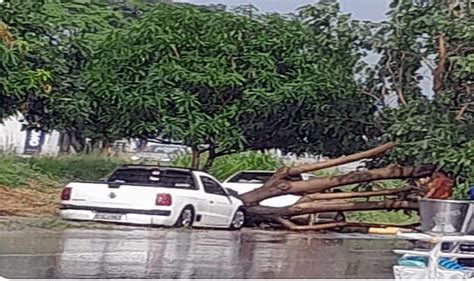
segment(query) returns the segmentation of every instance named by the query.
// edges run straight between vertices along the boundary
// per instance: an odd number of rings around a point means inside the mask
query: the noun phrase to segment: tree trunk
[[[215,150],[212,146],[209,150],[208,156],[205,164],[203,168],[203,171],[208,172],[209,170],[212,166],[216,157]]]
[[[63,133],[60,133],[59,142],[59,153],[62,154],[66,154],[70,152],[70,139],[69,134],[65,133],[61,132]]]
[[[201,152],[198,147],[192,147],[192,168],[198,170],[200,169],[200,160]]]
[[[72,132],[68,132],[68,136],[70,141],[71,146],[72,146],[76,153],[80,153],[84,151],[85,147],[85,140],[79,136]]]

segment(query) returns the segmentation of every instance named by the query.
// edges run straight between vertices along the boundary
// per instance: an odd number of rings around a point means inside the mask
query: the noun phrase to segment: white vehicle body
[[[274,171],[250,170],[246,170],[234,174],[224,181],[223,186],[230,189],[236,191],[239,195],[253,190],[262,186],[265,181],[271,177],[274,173]],[[297,195],[284,195],[275,197],[264,200],[259,204],[263,206],[274,207],[283,207],[291,205],[297,202],[301,197]],[[314,174],[302,173],[296,180],[306,180],[315,179],[317,178]],[[246,179],[246,175],[251,175],[251,176]]]
[[[243,209],[243,203],[240,199],[230,196],[217,180],[208,174],[202,172],[178,168],[136,165],[121,166],[105,182],[71,182],[64,189],[61,197],[60,216],[66,219],[79,220],[105,221],[122,223],[172,226],[177,225],[185,208],[192,209],[192,226],[200,227],[229,228],[237,211]]]
[[[403,255],[398,264],[393,266],[393,271],[395,280],[419,279],[434,280],[450,280],[459,279],[474,280],[474,268],[471,266],[460,266],[463,268],[451,268],[445,264],[441,263],[441,259],[446,259],[457,264],[462,260],[474,259],[474,254],[470,251],[462,248],[472,248],[468,245],[474,245],[474,235],[447,235],[419,233],[398,233],[397,236],[406,239],[427,242],[431,244],[429,249],[401,250],[393,250],[397,254]],[[400,264],[402,260],[417,258],[422,260],[423,266]],[[443,244],[448,244],[448,249],[443,249]]]

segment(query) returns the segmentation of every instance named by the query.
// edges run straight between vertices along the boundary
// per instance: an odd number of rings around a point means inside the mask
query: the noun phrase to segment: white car
[[[245,219],[244,203],[236,197],[231,196],[214,177],[206,173],[189,169],[141,165],[124,165],[114,171],[106,181],[100,182],[71,182],[63,190],[61,195],[60,216],[65,219],[78,220],[104,221],[121,223],[186,227],[192,226],[199,227],[226,228],[239,229],[243,226]]]
[[[245,171],[241,171],[229,177],[223,184],[224,187],[235,191],[239,194],[245,193],[260,187],[276,172],[273,171],[247,170]],[[291,205],[297,202],[301,197],[296,195],[284,195],[264,200],[259,204],[263,206],[276,207],[283,207]],[[307,180],[314,179],[318,178],[313,174],[303,173],[303,174],[289,178],[289,180],[295,181],[302,180]]]
[[[226,180],[224,181],[223,186],[238,193],[239,195],[250,191],[260,187],[275,173],[275,171],[253,170],[247,170],[238,172],[231,176]],[[284,207],[292,205],[302,197],[298,195],[283,195],[264,200],[260,202],[260,205],[271,207]],[[323,222],[344,221],[346,216],[341,212],[328,212],[324,213],[319,213],[312,216],[311,221],[316,223],[319,222]],[[287,180],[294,181],[303,181],[317,179],[315,175],[307,173],[301,173],[303,174],[288,177]]]

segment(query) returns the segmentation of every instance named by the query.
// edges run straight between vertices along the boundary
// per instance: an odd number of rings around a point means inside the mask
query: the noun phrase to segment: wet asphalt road
[[[68,229],[60,231],[40,231],[36,230],[12,231],[3,231],[1,235],[0,256],[0,276],[7,278],[392,278],[392,266],[397,258],[390,250],[397,248],[404,248],[409,246],[406,241],[385,239],[369,239],[359,235],[309,234],[247,230],[239,232],[211,230],[191,230],[131,228],[124,230],[104,230]]]

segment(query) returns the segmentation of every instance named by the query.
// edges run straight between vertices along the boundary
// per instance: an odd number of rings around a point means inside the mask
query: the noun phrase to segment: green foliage
[[[106,4],[101,1],[56,1],[52,0],[42,1],[21,1],[13,0],[0,4],[1,23],[13,36],[14,42],[11,49],[0,39],[0,57],[4,63],[0,64],[0,90],[2,101],[0,107],[1,119],[21,111],[28,122],[28,127],[39,127],[45,130],[55,129],[64,132],[68,132],[80,139],[91,137],[88,117],[91,112],[91,106],[90,101],[84,93],[85,84],[82,76],[84,68],[89,62],[91,55],[104,32],[126,23],[122,14],[112,10],[116,5]]]
[[[348,221],[355,222],[364,223],[385,224],[389,224],[406,225],[419,222],[418,216],[414,213],[406,214],[402,211],[365,211],[361,212],[351,212],[346,214]]]
[[[385,107],[379,116],[379,126],[384,133],[383,139],[399,140],[400,144],[381,161],[376,161],[377,166],[395,162],[404,165],[433,164],[456,180],[455,198],[464,197],[468,185],[474,182],[474,112],[472,87],[474,82],[472,67],[472,45],[474,45],[474,21],[473,12],[464,1],[449,4],[448,1],[428,1],[423,4],[409,0],[393,1],[389,13],[390,21],[373,27],[376,35],[372,39],[372,48],[381,54],[381,60],[367,72],[368,76],[363,83],[382,102],[391,95],[398,95],[399,107]],[[430,70],[433,77],[433,97],[422,96],[419,84],[421,77],[419,68],[423,65]]]

